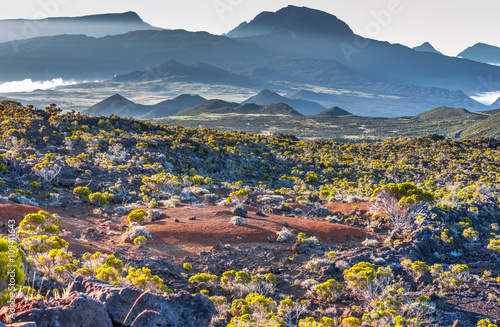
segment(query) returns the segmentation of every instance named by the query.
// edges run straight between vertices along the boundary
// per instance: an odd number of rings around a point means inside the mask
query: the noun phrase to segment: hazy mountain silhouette
[[[166,80],[172,82],[206,83],[215,84],[238,85],[249,85],[256,84],[247,77],[237,75],[217,67],[203,63],[199,63],[189,66],[184,65],[175,60],[170,60],[152,69],[145,71],[138,71],[117,76],[111,80],[115,82],[120,82]]]
[[[255,95],[241,103],[243,104],[250,103],[254,103],[260,105],[267,105],[275,103],[284,103],[288,105],[294,109],[298,112],[304,115],[313,115],[321,112],[326,109],[326,108],[314,102],[300,99],[290,99],[268,90],[264,90]]]
[[[500,64],[500,47],[498,47],[482,43],[477,43],[460,53],[457,57],[460,57],[480,62],[487,63],[496,64]]]
[[[459,89],[474,92],[478,87],[477,76],[490,76],[495,80],[500,80],[500,67],[493,67],[480,63],[457,58],[448,57],[435,53],[419,52],[401,45],[364,38],[351,33],[344,23],[334,16],[323,12],[302,7],[289,6],[274,13],[265,13],[247,24],[243,24],[226,34],[249,44],[258,45],[273,52],[290,55],[337,61],[365,76],[392,83],[445,88],[453,90]],[[315,20],[322,24],[314,24]],[[293,26],[287,22],[294,22]]]
[[[95,38],[82,35],[64,35],[34,38],[27,40],[9,42],[0,44],[0,81],[21,80],[27,78],[31,78],[35,80],[45,80],[59,77],[77,79],[96,79],[111,78],[116,75],[140,70],[144,71],[161,64],[170,59],[180,60],[184,63],[191,64],[202,62],[216,66],[238,64],[266,60],[272,57],[272,53],[257,46],[247,44],[221,36],[212,35],[205,32],[189,32],[182,30],[164,30],[156,31],[148,30],[146,31],[135,31],[120,35]]]
[[[159,29],[146,23],[134,12],[125,12],[127,13],[104,14],[75,17],[59,17],[42,19],[36,20],[20,19],[0,20],[0,42],[4,42],[16,40],[21,40],[35,37],[46,36],[52,36],[64,34],[81,34],[93,37],[101,37],[109,35],[116,35],[138,30],[150,30]]]
[[[144,119],[148,119],[164,117],[174,115],[181,111],[198,105],[207,100],[197,95],[192,95],[184,94],[170,100],[163,101],[154,105],[141,105],[129,100],[118,94],[117,94],[105,99],[86,110],[82,113],[92,116],[109,116],[113,114],[122,117],[130,117]]]
[[[421,45],[413,48],[413,50],[421,52],[428,52],[433,53],[442,54],[442,53],[435,49],[429,42],[426,42]]]

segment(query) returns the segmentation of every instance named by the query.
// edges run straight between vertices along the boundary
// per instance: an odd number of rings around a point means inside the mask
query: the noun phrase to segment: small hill
[[[321,112],[321,113],[314,115],[317,117],[334,117],[343,116],[352,115],[352,114],[345,110],[338,107],[333,107],[331,108],[326,110]]]
[[[204,102],[196,107],[181,111],[176,116],[195,116],[203,114],[216,113],[225,113],[230,111],[240,106],[238,103],[227,102],[222,100],[216,99],[212,99]]]
[[[461,134],[461,138],[471,138],[480,136],[496,138],[500,138],[500,111],[484,120],[479,122],[476,124],[464,130]]]
[[[327,109],[315,102],[299,99],[290,99],[282,96],[274,92],[268,90],[264,90],[255,95],[241,103],[243,104],[252,103],[264,106],[270,104],[278,103],[282,103],[286,104],[294,109],[299,113],[303,115],[314,115],[321,112]]]
[[[467,120],[483,119],[486,117],[480,114],[472,113],[467,110],[463,108],[440,107],[425,112],[418,115],[411,119],[418,120],[430,121],[449,120],[462,120],[469,119]]]
[[[500,47],[498,47],[482,43],[478,43],[468,48],[456,56],[459,57],[464,58],[480,62],[494,64],[500,64]]]
[[[258,113],[263,114],[283,115],[294,116],[303,116],[299,112],[295,110],[290,106],[286,104],[281,102],[282,103],[275,103],[263,106],[261,108]]]
[[[102,14],[77,17],[54,17],[42,19],[18,19],[0,20],[0,42],[28,39],[33,37],[63,35],[61,34],[84,35],[91,37],[101,37],[109,35],[118,35],[139,30],[157,30],[159,29],[144,22],[136,12],[126,12],[122,13]],[[32,28],[36,29],[36,35],[33,34]]]
[[[137,71],[117,76],[112,79],[113,82],[135,82],[146,81],[165,80],[173,82],[206,83],[214,84],[237,85],[252,85],[253,83],[249,78],[237,75],[217,67],[204,63],[197,63],[191,66],[187,66],[175,60],[170,60],[158,66],[146,71]]]
[[[282,115],[301,116],[301,114],[285,103],[276,103],[265,105],[260,105],[252,103],[240,104],[228,102],[221,100],[213,99],[215,100],[209,100],[198,106],[178,113],[177,116],[196,116],[204,114],[253,114],[276,115]]]
[[[152,108],[149,112],[139,117],[139,119],[152,119],[170,116],[174,115],[178,113],[183,110],[197,106],[201,104],[206,101],[206,99],[198,95],[183,94],[173,99],[164,101],[159,103],[155,105],[148,106]]]
[[[85,114],[92,116],[108,116],[112,114],[117,115],[121,117],[136,117],[144,114],[148,111],[148,107],[143,105],[137,104],[125,98],[119,94],[116,94],[96,104],[83,112]]]
[[[426,42],[421,45],[413,48],[413,50],[421,52],[428,52],[433,53],[442,54],[442,53],[436,50],[429,42]]]

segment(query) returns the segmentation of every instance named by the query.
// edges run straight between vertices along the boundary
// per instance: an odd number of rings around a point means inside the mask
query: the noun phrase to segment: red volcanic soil
[[[332,244],[332,243],[358,241],[365,237],[365,233],[360,229],[348,226],[302,218],[286,217],[267,213],[265,217],[257,216],[255,208],[246,207],[249,217],[245,219],[246,226],[238,226],[228,223],[234,215],[224,207],[214,206],[200,208],[185,206],[161,211],[170,217],[146,225],[153,238],[148,244],[153,248],[169,252],[169,249],[176,251],[198,252],[208,250],[220,240],[223,244],[258,243],[268,243],[270,236],[276,238],[276,233],[288,224],[287,228],[295,235],[302,231],[308,236],[315,236],[322,242]],[[196,220],[188,220],[191,216],[196,216]],[[173,219],[177,219],[181,222],[176,223]]]
[[[43,209],[41,209],[36,207],[25,205],[9,203],[4,204],[0,204],[0,221],[6,224],[8,220],[15,220],[17,226],[21,222],[26,214],[35,213]]]
[[[161,208],[157,209],[168,217],[145,225],[154,238],[146,246],[153,252],[160,251],[175,257],[192,256],[197,255],[202,251],[208,251],[219,241],[225,244],[266,244],[274,246],[268,242],[270,236],[276,239],[276,233],[286,227],[295,235],[302,231],[308,236],[315,236],[323,243],[331,244],[336,243],[359,243],[366,235],[364,231],[358,228],[321,221],[317,221],[304,218],[268,214],[264,217],[256,215],[258,208],[246,207],[249,217],[245,218],[246,226],[238,226],[228,223],[233,216],[228,207],[214,206],[200,207],[181,205],[176,208]],[[89,211],[80,215],[76,215],[70,210],[59,208],[40,208],[24,205],[10,204],[0,204],[0,221],[5,223],[9,220],[14,219],[18,225],[26,214],[35,213],[41,210],[59,214],[63,219],[60,228],[62,232],[60,236],[70,243],[69,250],[75,254],[99,251],[113,253],[118,249],[134,251],[134,245],[123,243],[120,236],[122,231],[128,224],[125,216],[120,220],[111,218],[95,217]],[[113,222],[113,231],[121,231],[112,235],[103,235],[96,238],[82,237],[72,238],[75,232],[80,231],[83,237],[88,228],[94,228],[99,231],[107,231],[102,223],[107,220]],[[345,204],[350,210],[354,204]],[[196,220],[188,220],[191,216],[196,216]],[[181,222],[176,223],[175,218]],[[361,209],[365,208],[358,204]]]

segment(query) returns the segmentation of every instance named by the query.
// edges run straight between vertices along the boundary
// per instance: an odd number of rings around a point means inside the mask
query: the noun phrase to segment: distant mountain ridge
[[[159,29],[144,22],[136,12],[126,12],[122,13],[101,14],[75,17],[53,17],[49,18],[32,20],[26,19],[20,19],[0,20],[0,42],[4,42],[16,40],[21,40],[35,37],[46,36],[54,36],[64,34],[72,34],[76,35],[81,34],[91,37],[101,37],[109,35],[113,35],[124,34],[131,31],[140,30],[155,30]]]
[[[478,43],[473,45],[456,56],[480,62],[493,64],[500,65],[500,47],[498,47],[482,43]]]
[[[208,83],[234,85],[250,85],[255,84],[250,78],[231,73],[220,68],[204,63],[197,63],[190,66],[187,66],[175,60],[170,60],[158,66],[146,71],[138,71],[117,76],[112,79],[113,82],[120,82],[166,80],[174,82],[180,81],[194,83]]]
[[[433,53],[442,54],[442,53],[435,49],[429,42],[426,42],[421,45],[413,48],[413,50],[421,52],[428,52]]]

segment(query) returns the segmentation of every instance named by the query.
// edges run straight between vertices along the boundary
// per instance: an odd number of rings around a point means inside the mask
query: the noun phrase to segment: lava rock
[[[244,208],[238,207],[233,210],[232,213],[235,216],[240,216],[238,217],[248,218],[248,214],[246,210]]]
[[[241,217],[237,216],[233,216],[235,217],[231,218],[230,223],[235,225],[242,226],[246,225],[245,220]]]
[[[173,326],[184,326],[189,327],[208,326],[212,317],[215,312],[215,308],[212,302],[208,299],[200,294],[192,295],[186,292],[181,292],[175,295],[159,296],[136,289],[115,287],[92,277],[77,276],[74,281],[69,287],[70,291],[82,292],[102,303],[105,307],[113,323],[117,326],[121,326],[133,306],[133,310],[130,313],[127,322],[131,322],[137,319],[134,325],[136,327],[156,326],[160,327]],[[152,310],[158,313],[149,313],[139,316],[144,310]],[[95,324],[92,326],[107,326],[102,324]],[[141,295],[142,297],[134,304],[134,303]]]
[[[85,294],[73,291],[66,297],[55,300],[46,301],[42,299],[36,300],[24,300],[16,302],[16,312],[12,321],[13,323],[28,322],[36,321],[36,326],[41,327],[66,326],[67,327],[89,327],[94,326],[113,327],[112,321],[103,303]]]

